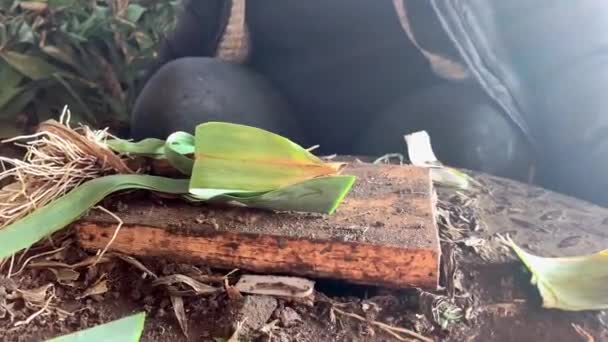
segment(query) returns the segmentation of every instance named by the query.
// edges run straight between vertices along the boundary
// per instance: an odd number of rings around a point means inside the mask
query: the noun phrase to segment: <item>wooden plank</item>
[[[428,169],[409,166],[377,165],[351,163],[343,173],[356,175],[358,179],[351,192],[333,216],[296,213],[279,213],[236,207],[220,207],[201,204],[194,205],[174,200],[159,204],[152,201],[129,203],[126,209],[116,213],[125,223],[110,249],[136,256],[163,256],[185,261],[202,262],[214,267],[239,268],[255,272],[341,279],[357,283],[397,288],[412,287],[435,289],[438,284],[440,250],[434,212],[434,193]],[[93,250],[105,248],[114,231],[117,222],[106,214],[96,213],[86,217],[76,223],[80,243],[85,248]]]

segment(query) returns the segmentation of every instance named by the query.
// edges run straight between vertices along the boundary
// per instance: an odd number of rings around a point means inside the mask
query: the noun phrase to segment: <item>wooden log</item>
[[[356,175],[358,179],[351,192],[333,215],[274,212],[238,207],[221,207],[202,204],[190,204],[175,200],[159,204],[152,201],[129,202],[126,209],[115,213],[125,222],[122,228],[109,249],[136,256],[160,256],[182,261],[198,262],[221,268],[238,268],[254,272],[340,279],[356,283],[398,288],[413,287],[435,289],[438,284],[440,250],[434,212],[434,194],[429,170],[410,166],[376,165],[351,163],[343,173]],[[95,250],[104,248],[112,236],[117,225],[115,220],[103,213],[93,213],[75,223],[81,245],[86,249]]]

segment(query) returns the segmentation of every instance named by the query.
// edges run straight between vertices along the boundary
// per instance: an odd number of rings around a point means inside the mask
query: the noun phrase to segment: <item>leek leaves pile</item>
[[[150,138],[139,142],[130,142],[118,139],[107,140],[105,144],[116,153],[164,159],[183,174],[183,178],[172,178],[140,174],[117,174],[104,176],[90,180],[75,188],[68,193],[0,230],[0,258],[8,257],[72,223],[105,197],[117,191],[132,189],[142,189],[177,195],[189,201],[234,202],[251,207],[283,211],[311,212],[332,214],[347,194],[354,183],[355,176],[339,175],[345,164],[325,162],[300,146],[281,136],[253,127],[217,122],[198,125],[194,136],[183,132],[175,132],[165,141]]]

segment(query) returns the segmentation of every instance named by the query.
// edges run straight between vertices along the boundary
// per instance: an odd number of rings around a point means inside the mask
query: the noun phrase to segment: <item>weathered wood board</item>
[[[135,256],[162,256],[179,260],[205,263],[213,267],[238,268],[254,272],[340,279],[362,284],[376,285],[394,288],[415,287],[434,289],[438,284],[440,251],[435,216],[435,197],[428,169],[406,166],[351,163],[343,173],[357,175],[357,182],[334,215],[291,213],[279,213],[236,207],[220,207],[201,204],[194,205],[175,200],[159,202],[150,200],[127,203],[125,208],[116,213],[125,223],[109,249]],[[75,223],[81,245],[92,250],[104,248],[112,236],[117,225],[116,220],[106,214],[95,212]]]

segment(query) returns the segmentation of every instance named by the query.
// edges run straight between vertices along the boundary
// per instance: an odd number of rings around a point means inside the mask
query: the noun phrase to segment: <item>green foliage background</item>
[[[39,122],[51,118],[57,118],[66,103],[70,107],[73,119],[97,128],[110,127],[115,133],[127,128],[129,114],[133,104],[138,84],[145,74],[146,65],[156,56],[158,44],[164,35],[174,27],[179,1],[147,0],[48,0],[44,1],[0,0],[0,137],[8,137],[27,132]]]

